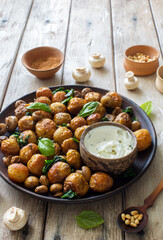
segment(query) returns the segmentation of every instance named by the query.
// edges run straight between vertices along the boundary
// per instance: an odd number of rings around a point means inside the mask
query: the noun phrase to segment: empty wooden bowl
[[[41,47],[35,48],[28,51],[22,56],[22,62],[25,67],[27,70],[38,78],[41,79],[47,79],[52,78],[62,65],[64,60],[64,54],[58,49],[53,47],[43,46]],[[44,70],[32,68],[32,65],[35,60],[42,58],[47,58],[49,57],[53,57],[60,60],[59,61],[59,62],[55,67]]]
[[[125,51],[124,67],[126,71],[130,71],[134,72],[135,75],[140,76],[146,76],[155,73],[159,65],[159,54],[158,50],[153,47],[145,45],[137,45],[129,48]],[[137,53],[141,53],[151,58],[156,57],[156,59],[149,62],[136,62],[128,58],[128,56],[133,56]]]
[[[91,125],[87,128],[86,128],[82,134],[80,142],[80,153],[84,163],[94,171],[98,171],[107,172],[111,174],[112,175],[116,175],[120,174],[126,170],[132,165],[134,160],[135,160],[137,153],[137,141],[135,136],[133,132],[125,126],[116,123],[110,122],[100,122]],[[98,128],[104,126],[112,126],[116,127],[117,131],[121,129],[128,131],[128,132],[131,136],[132,142],[132,148],[129,152],[129,153],[121,157],[117,158],[106,158],[100,157],[94,154],[88,150],[88,143],[85,143],[85,138],[87,134],[89,141],[90,146],[92,144],[91,139],[91,138],[95,140],[98,144],[103,141],[102,138],[106,138],[105,133],[111,136],[113,136],[113,132],[112,134],[108,132],[107,131],[99,137],[99,131],[98,134],[98,140],[93,134],[93,138],[88,135],[90,135],[90,131]],[[101,132],[102,128],[98,130]],[[128,139],[126,139],[127,143]]]

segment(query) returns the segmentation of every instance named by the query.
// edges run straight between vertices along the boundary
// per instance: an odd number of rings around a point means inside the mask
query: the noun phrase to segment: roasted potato
[[[71,130],[74,131],[79,127],[80,127],[87,124],[86,120],[82,117],[78,116],[77,116],[73,118],[70,123]]]
[[[1,152],[6,155],[17,155],[19,152],[20,148],[18,143],[14,138],[10,138],[10,139],[3,140],[1,143]]]
[[[73,149],[77,150],[78,148],[78,144],[71,138],[64,140],[62,144],[61,145],[62,152],[65,154],[67,153],[69,149]]]
[[[45,164],[45,160],[47,159],[46,157],[40,154],[34,154],[27,163],[27,166],[30,172],[35,175],[37,176],[41,176],[42,174],[42,168],[43,168]]]
[[[84,105],[86,103],[84,99],[76,97],[74,98],[72,98],[68,103],[67,110],[73,115],[77,115]]]
[[[2,123],[0,123],[0,135],[2,135],[6,133],[7,132],[7,128],[6,124]]]
[[[51,105],[51,101],[48,97],[42,96],[40,98],[39,96],[36,100],[35,98],[35,102],[43,103],[49,105]]]
[[[145,150],[151,145],[152,141],[151,136],[148,130],[146,129],[140,129],[134,132],[134,133],[137,139],[137,147],[138,151],[143,151]]]
[[[8,166],[8,175],[11,180],[18,183],[22,183],[26,180],[29,175],[29,171],[27,167],[24,165],[20,163],[15,163]]]
[[[73,133],[66,127],[60,127],[55,131],[53,136],[54,142],[58,143],[60,145],[62,144],[64,140],[72,137],[73,135]]]
[[[113,103],[113,100],[111,96],[109,95],[106,95],[102,96],[101,100],[101,104],[106,107],[111,107]]]
[[[69,149],[66,154],[66,159],[70,166],[75,167],[73,168],[78,169],[80,168],[82,163],[81,159],[80,154],[79,152],[73,149]]]
[[[112,112],[112,113],[115,117],[121,113],[122,113],[122,109],[120,107],[116,107]]]
[[[59,113],[55,114],[54,119],[53,118],[54,122],[58,125],[62,125],[61,126],[65,123],[65,124],[70,123],[71,119],[71,117],[69,113],[66,113],[62,112],[64,113]]]
[[[79,140],[80,141],[81,136],[83,132],[88,126],[89,125],[85,125],[85,126],[80,127],[75,130],[74,134],[78,141]]]
[[[113,178],[107,174],[102,172],[97,172],[93,174],[90,179],[90,184],[89,184],[91,189],[96,192],[105,192],[110,190],[113,185]]]
[[[38,177],[34,176],[30,176],[27,178],[26,179],[24,183],[25,187],[30,188],[30,189],[33,188],[37,187],[39,185],[39,181]]]
[[[114,122],[117,123],[121,124],[129,128],[130,128],[131,124],[131,122],[132,122],[130,117],[127,113],[123,112],[123,113],[118,114],[115,119]]]
[[[5,123],[7,127],[7,130],[10,132],[12,132],[17,128],[18,124],[18,120],[16,116],[9,116],[5,118]]]
[[[22,163],[27,164],[27,163],[31,158],[32,156],[38,152],[38,147],[37,145],[33,143],[30,143],[28,144],[21,149],[20,148],[20,152],[19,155]]]
[[[100,102],[101,97],[100,93],[96,92],[88,92],[85,96],[84,98],[86,102],[86,103],[94,101],[95,102]]]
[[[22,104],[20,105],[16,108],[14,112],[15,112],[15,116],[19,119],[21,119],[24,115],[25,117],[25,115],[27,111],[26,105],[28,104]]]
[[[56,163],[52,166],[48,172],[48,178],[51,184],[56,183],[60,183],[64,182],[64,179],[71,173],[71,169],[69,165],[67,163],[63,162],[58,162]]]
[[[53,135],[57,128],[56,124],[52,120],[48,118],[45,118],[37,122],[35,127],[37,136],[39,137],[53,139]]]
[[[66,93],[62,91],[59,91],[55,93],[52,97],[52,103],[57,102],[61,102],[66,99],[65,94],[66,96]]]
[[[52,91],[47,87],[43,87],[39,88],[36,92],[36,98],[38,98],[42,96],[43,96],[47,97],[51,99],[52,97]]]
[[[109,91],[106,95],[112,96],[111,97],[113,101],[111,106],[110,107],[112,108],[121,107],[122,103],[122,99],[120,95],[117,93],[113,91]]]
[[[101,115],[98,113],[94,113],[92,114],[89,116],[88,116],[86,120],[87,120],[87,124],[90,125],[101,121],[102,119]]]
[[[22,138],[22,140],[28,139],[28,143],[35,143],[36,145],[37,141],[37,138],[35,132],[31,130],[26,130],[22,132],[21,131],[20,138]]]
[[[54,115],[58,113],[66,113],[67,112],[67,108],[66,107],[63,103],[59,102],[55,102],[51,104],[50,107],[51,110]]]
[[[27,130],[34,130],[35,124],[32,117],[30,116],[24,116],[20,119],[19,119],[18,123],[18,127],[20,131],[21,132]]]
[[[106,108],[100,103],[98,103],[96,110],[95,109],[94,113],[99,113],[103,118],[106,112]]]
[[[64,184],[64,192],[66,192],[70,190],[72,190],[72,191],[77,193],[77,196],[81,197],[87,194],[88,190],[89,190],[89,186],[87,182],[83,176],[79,173],[72,173],[65,179]]]
[[[35,122],[37,122],[45,118],[53,119],[52,118],[52,114],[48,112],[40,110],[36,111],[32,113],[32,117]]]

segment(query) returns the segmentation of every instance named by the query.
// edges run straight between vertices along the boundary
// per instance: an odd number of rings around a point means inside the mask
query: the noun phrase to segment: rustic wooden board
[[[67,49],[66,53],[64,71],[62,84],[74,84],[74,81],[71,76],[73,68],[79,65],[86,65],[91,69],[92,75],[91,80],[85,84],[108,89],[114,89],[114,70],[112,60],[112,46],[111,37],[110,14],[110,6],[109,1],[105,0],[100,1],[98,0],[94,1],[92,5],[92,0],[82,1],[76,0],[72,2],[71,15],[68,36]],[[88,239],[88,240],[95,239],[122,239],[121,231],[117,228],[115,223],[118,212],[122,210],[122,203],[121,194],[117,194],[116,196],[102,201],[81,205],[76,205],[72,206],[49,204],[45,229],[45,234],[44,239],[61,239],[65,240]],[[105,220],[105,224],[95,229],[85,230],[80,228],[76,223],[73,215],[78,215],[81,211],[90,209],[93,210],[101,215]],[[106,59],[106,63],[103,69],[96,70],[90,67],[88,60],[89,54],[99,52],[105,55]]]
[[[133,0],[129,1],[117,0],[112,1],[113,19],[113,26],[115,58],[117,88],[119,92],[133,100],[137,103],[141,104],[147,101],[151,100],[153,104],[153,111],[151,118],[157,131],[158,139],[158,146],[155,158],[149,169],[143,177],[126,191],[126,196],[125,201],[126,207],[143,204],[144,198],[149,195],[161,179],[163,170],[162,163],[163,150],[162,149],[161,144],[163,140],[163,127],[160,123],[160,119],[162,119],[162,95],[155,89],[155,81],[156,75],[154,74],[148,77],[143,77],[139,78],[140,82],[139,88],[135,91],[127,91],[125,88],[123,83],[124,79],[125,71],[123,67],[123,62],[125,49],[132,45],[145,44],[153,46],[160,50],[153,22],[149,4],[148,1],[144,0],[139,2]],[[126,234],[126,240],[143,239],[162,239],[163,233],[163,229],[161,225],[163,218],[160,214],[163,209],[162,202],[162,193],[158,199],[156,204],[148,211],[149,215],[149,222],[143,234],[141,235],[132,235]],[[119,11],[120,8],[123,11]],[[141,5],[141,11],[140,8],[140,3]]]

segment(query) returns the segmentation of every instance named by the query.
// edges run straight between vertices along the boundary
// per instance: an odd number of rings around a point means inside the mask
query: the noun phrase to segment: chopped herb
[[[79,143],[79,140],[74,137],[72,138],[74,142]]]
[[[67,127],[67,125],[68,124],[64,123],[63,122],[62,127]]]
[[[96,109],[99,103],[97,102],[92,102],[94,101],[90,102],[89,102],[84,105],[80,111],[78,115],[78,116],[83,117],[83,118],[88,116],[92,114]]]
[[[52,92],[53,96],[56,92],[60,91],[63,91],[64,89],[64,87],[61,87],[56,89]]]
[[[55,163],[60,161],[68,163],[67,162],[64,158],[63,158],[60,156],[57,155],[53,158],[55,159],[49,160],[45,160],[45,165],[42,169],[42,172],[45,176],[47,174],[49,170]]]
[[[129,178],[133,178],[137,175],[136,174],[134,170],[133,167],[129,167],[126,171],[119,176],[121,178],[125,179]]]
[[[37,102],[32,104],[31,105],[26,107],[28,109],[38,109],[48,112],[52,113],[50,109],[49,105],[42,103]]]
[[[133,121],[137,121],[137,117],[135,117],[133,110],[131,106],[128,106],[130,107],[126,107],[125,109],[122,109],[122,112],[128,113],[132,120]]]
[[[29,143],[28,139],[30,138],[30,135],[27,135],[23,141],[23,136],[20,137],[20,133],[18,132],[13,132],[15,133],[10,136],[14,136],[16,138],[18,143],[20,147],[21,148],[28,144]]]
[[[67,98],[60,103],[62,103],[66,105],[73,97],[72,96]]]
[[[102,120],[103,121],[109,121],[107,117],[103,117]]]
[[[25,116],[32,116],[32,113],[30,112],[26,112]]]
[[[64,199],[71,199],[77,196],[77,193],[72,191],[73,190],[71,190],[67,191],[64,195],[63,194],[61,198]]]
[[[69,90],[69,92],[64,96],[67,97],[73,97],[74,93],[74,89],[73,89]]]

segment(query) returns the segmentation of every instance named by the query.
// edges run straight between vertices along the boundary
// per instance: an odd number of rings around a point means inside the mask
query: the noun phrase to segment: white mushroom
[[[83,66],[80,66],[73,70],[72,74],[73,78],[77,81],[75,82],[85,82],[89,80],[91,76],[91,73],[89,69]]]
[[[135,77],[134,78],[134,73],[132,71],[128,71],[125,75],[126,79],[125,77],[124,83],[125,87],[129,90],[133,90],[137,88],[139,83],[138,79]]]
[[[96,68],[100,68],[104,66],[105,62],[105,57],[102,55],[98,53],[99,54],[94,54],[89,57],[89,63],[90,63],[92,67]]]
[[[5,213],[3,217],[3,222],[9,230],[16,231],[24,227],[27,222],[28,218],[28,217],[25,211],[19,208],[13,207],[12,207],[8,209]]]

